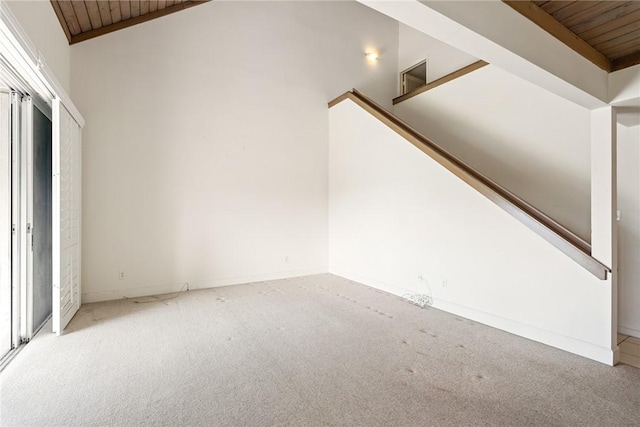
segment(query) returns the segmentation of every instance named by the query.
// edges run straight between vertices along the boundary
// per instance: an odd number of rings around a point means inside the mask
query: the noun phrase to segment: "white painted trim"
[[[249,283],[293,278],[328,273],[328,268],[324,268],[306,269],[267,273],[256,275],[250,275],[207,280],[189,281],[185,281],[178,283],[144,286],[140,287],[116,289],[107,291],[91,292],[83,293],[81,299],[83,304],[127,298],[133,298],[178,292],[185,289],[191,290],[200,289],[205,289]],[[189,284],[186,288],[184,284]]]
[[[618,362],[618,348],[614,350],[531,326],[515,321],[439,299],[434,299],[434,308],[486,325],[578,355],[612,366]],[[330,273],[389,293],[400,297],[406,294],[415,292],[349,272],[330,268]]]
[[[10,354],[13,346],[14,329],[12,312],[14,304],[12,274],[11,276],[13,246],[12,245],[11,223],[12,209],[12,154],[10,126],[11,122],[11,91],[0,88],[0,305],[0,361],[6,354]]]
[[[82,150],[83,146],[82,141],[82,127],[76,130],[78,134],[77,155],[76,161],[78,169],[77,171],[78,187],[76,195],[78,199],[78,216],[79,220],[78,229],[78,239],[77,243],[78,249],[78,284],[79,288],[78,293],[78,310],[83,303],[82,298],[82,204],[82,179],[83,173]]]
[[[13,54],[10,60],[23,75],[29,84],[33,86],[49,104],[54,97],[58,97],[74,119],[83,128],[85,124],[84,119],[45,61],[43,56],[31,41],[17,19],[10,10],[5,1],[0,1],[0,35],[5,49],[11,50]]]
[[[52,312],[52,332],[60,335],[61,331],[59,330],[60,320],[60,265],[61,261],[60,228],[60,109],[61,107],[59,99],[54,98],[52,105],[52,207]]]
[[[21,326],[21,336],[29,341],[34,335],[33,326],[33,265],[32,230],[28,230],[28,224],[33,225],[33,107],[32,97],[24,97],[21,102],[21,145],[22,157],[20,166],[22,170],[21,203],[22,216],[20,220],[22,224],[21,238],[24,242],[24,246],[21,274],[23,278],[21,282],[21,313],[22,319]]]
[[[22,293],[24,288],[23,283],[23,245],[24,245],[22,229],[24,225],[22,218],[22,202],[23,196],[22,192],[24,189],[21,181],[22,177],[22,141],[20,137],[20,132],[21,128],[20,119],[21,99],[19,93],[11,92],[11,105],[12,119],[10,125],[11,129],[11,153],[12,157],[11,162],[11,175],[12,197],[11,201],[12,223],[12,300],[12,323],[13,335],[12,339],[14,347],[20,346],[20,335],[24,319],[20,309],[22,304],[23,297]]]

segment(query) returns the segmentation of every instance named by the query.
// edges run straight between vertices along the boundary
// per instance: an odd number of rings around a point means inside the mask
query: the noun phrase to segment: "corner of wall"
[[[70,47],[53,8],[49,1],[5,1],[9,8],[27,34],[30,40],[38,50],[41,57],[51,70],[65,91],[69,94],[71,89],[70,78]]]

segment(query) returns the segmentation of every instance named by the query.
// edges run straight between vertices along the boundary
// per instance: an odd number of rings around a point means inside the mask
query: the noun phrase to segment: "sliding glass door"
[[[52,311],[52,200],[52,124],[50,118],[37,107],[31,106],[33,113],[33,135],[31,147],[32,158],[31,177],[32,175],[31,208],[28,213],[28,224],[32,224],[30,228],[31,240],[31,272],[30,277],[32,284],[33,305],[32,326],[33,331],[38,330],[51,315]]]
[[[0,90],[0,358],[7,354],[13,346],[12,333],[12,301],[11,256],[11,149],[11,95],[9,91]]]

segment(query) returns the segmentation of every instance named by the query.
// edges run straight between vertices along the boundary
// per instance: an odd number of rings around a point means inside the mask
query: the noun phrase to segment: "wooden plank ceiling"
[[[622,1],[592,1],[588,0],[574,1],[559,0],[503,1],[601,68],[609,72],[640,64],[640,0]],[[76,43],[182,10],[210,0],[50,0],[70,44]]]
[[[548,1],[504,1],[510,6],[604,70],[615,71],[635,65],[640,64],[640,1],[591,1],[587,0],[577,1],[554,0]]]
[[[210,0],[133,0],[129,1],[117,0],[51,0],[52,5],[68,40],[70,45],[76,43],[173,13],[208,1]]]

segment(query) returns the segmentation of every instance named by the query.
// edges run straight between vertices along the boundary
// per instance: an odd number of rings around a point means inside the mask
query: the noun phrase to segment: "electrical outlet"
[[[290,261],[289,256],[286,256],[285,259],[285,263],[289,263]]]
[[[121,271],[122,272],[119,272],[118,276],[119,280],[124,280],[125,278],[125,272]]]
[[[443,279],[442,282],[442,287],[444,288],[448,287],[448,281],[447,279]]]

